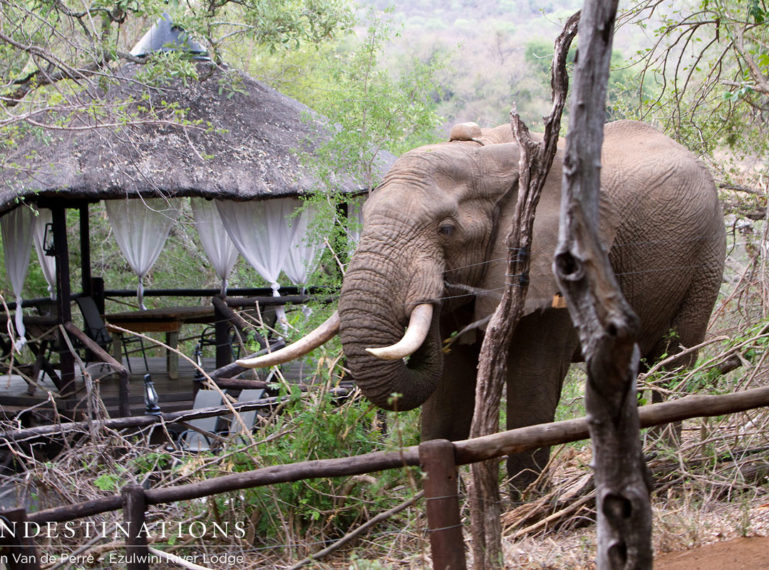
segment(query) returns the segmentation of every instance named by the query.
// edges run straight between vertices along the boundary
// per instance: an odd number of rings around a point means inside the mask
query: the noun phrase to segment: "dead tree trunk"
[[[562,112],[568,89],[568,76],[566,72],[566,57],[573,38],[576,33],[579,13],[569,19],[555,45],[552,73],[553,108],[549,117],[545,117],[545,132],[542,143],[535,142],[530,136],[528,129],[514,110],[511,114],[511,126],[520,147],[518,197],[511,227],[507,236],[508,254],[508,280],[500,303],[488,324],[479,359],[478,379],[473,419],[470,436],[474,438],[499,431],[499,411],[501,395],[507,370],[507,352],[514,330],[521,318],[528,284],[529,258],[534,215],[540,194],[556,152]],[[493,568],[502,566],[499,492],[498,483],[498,461],[491,460],[472,465],[473,482],[469,492],[471,512],[474,561],[477,568]]]
[[[644,476],[645,466],[642,461],[635,383],[639,353],[636,343],[639,321],[621,294],[607,255],[598,238],[598,196],[600,181],[600,152],[603,139],[604,109],[617,1],[585,0],[579,27],[578,60],[572,95],[570,124],[566,147],[559,241],[554,264],[554,270],[578,331],[587,366],[586,408],[593,447],[598,520],[598,569],[651,568],[651,520],[649,495]]]

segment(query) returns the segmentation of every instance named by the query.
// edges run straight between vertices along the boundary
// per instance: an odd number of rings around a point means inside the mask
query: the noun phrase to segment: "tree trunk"
[[[518,197],[512,223],[507,236],[508,254],[508,280],[500,303],[488,324],[480,355],[474,414],[470,434],[472,438],[499,432],[499,409],[502,390],[507,371],[507,353],[513,333],[521,317],[528,283],[529,257],[534,216],[540,194],[556,152],[562,111],[568,88],[568,76],[566,72],[566,57],[573,38],[576,33],[579,13],[569,19],[555,44],[552,73],[553,107],[550,116],[545,118],[545,136],[540,144],[532,140],[528,130],[514,109],[511,115],[511,126],[520,147]],[[498,485],[498,461],[491,460],[472,465],[472,484],[469,490],[472,526],[474,562],[476,568],[494,568],[502,566],[499,490]]]
[[[607,255],[598,238],[598,195],[600,183],[600,155],[603,138],[604,109],[617,1],[585,0],[579,27],[578,59],[572,96],[570,124],[565,156],[559,242],[554,265],[554,270],[578,331],[587,365],[586,407],[594,454],[593,462],[597,492],[598,540],[597,564],[599,569],[651,568],[651,519],[649,495],[644,476],[645,468],[641,454],[640,431],[635,390],[639,353],[636,342],[639,326],[638,319],[621,294]]]

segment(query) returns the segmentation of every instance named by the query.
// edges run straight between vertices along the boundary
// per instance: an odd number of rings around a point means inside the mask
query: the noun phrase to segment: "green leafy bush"
[[[395,431],[387,433],[381,414],[370,404],[358,396],[340,404],[330,393],[320,394],[309,403],[297,388],[290,393],[288,404],[257,434],[262,442],[255,447],[247,446],[229,456],[225,467],[228,471],[241,472],[263,467],[320,459],[354,456],[417,442],[416,418],[413,414],[406,418],[407,424],[399,417]],[[391,491],[402,487],[408,479],[401,470],[390,470],[373,475],[317,479],[255,488],[237,494],[238,509],[230,512],[247,520],[257,541],[265,543],[288,540],[287,534],[323,540],[342,535],[350,528],[367,520],[370,512],[380,512],[404,500],[404,494]],[[225,512],[233,497],[222,496],[218,499],[220,508]]]

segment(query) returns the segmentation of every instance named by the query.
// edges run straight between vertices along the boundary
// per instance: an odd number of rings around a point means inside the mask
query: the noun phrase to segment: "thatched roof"
[[[111,199],[138,195],[189,196],[243,200],[298,195],[321,188],[308,169],[302,167],[296,153],[299,149],[310,150],[325,136],[318,127],[323,123],[316,115],[312,123],[305,119],[313,114],[306,106],[241,73],[201,62],[197,64],[200,80],[151,88],[134,79],[141,65],[128,64],[118,72],[122,80],[102,93],[96,100],[110,104],[130,98],[129,110],[137,113],[138,123],[106,127],[98,125],[115,122],[113,118],[85,118],[82,113],[65,123],[76,130],[46,130],[43,134],[33,133],[22,140],[19,146],[0,159],[0,214],[16,206],[18,195],[34,202],[41,197],[73,199]],[[345,192],[364,190],[366,181],[353,180],[346,176],[337,181]],[[185,128],[174,124],[173,108],[184,111]],[[388,155],[382,158],[382,168],[387,169],[395,157]],[[142,108],[154,110],[155,119],[150,116]]]

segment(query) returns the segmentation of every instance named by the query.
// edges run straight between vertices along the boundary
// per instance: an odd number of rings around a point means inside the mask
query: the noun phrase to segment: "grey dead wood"
[[[65,330],[76,338],[102,362],[109,364],[115,371],[118,376],[119,388],[119,413],[121,417],[130,417],[129,396],[129,375],[128,370],[111,355],[107,352],[72,323],[69,321],[63,325]]]
[[[507,372],[507,354],[514,330],[521,318],[528,284],[528,276],[534,215],[544,183],[556,153],[561,116],[568,89],[568,75],[566,71],[566,58],[579,21],[578,13],[570,18],[555,43],[552,71],[553,105],[551,114],[545,118],[545,133],[541,143],[532,139],[527,128],[515,110],[511,114],[511,125],[520,149],[518,193],[515,211],[506,241],[508,247],[507,272],[508,278],[502,298],[487,327],[480,354],[473,420],[470,434],[472,439],[499,431],[499,411],[502,390]],[[494,568],[502,566],[500,517],[501,511],[498,482],[498,461],[488,461],[472,465],[472,485],[469,492],[471,510],[474,564],[476,568]]]
[[[572,320],[577,328],[587,365],[586,408],[593,449],[593,465],[597,496],[597,565],[599,569],[651,568],[651,512],[644,464],[641,456],[640,427],[635,389],[639,352],[636,342],[639,321],[623,297],[611,268],[606,250],[601,246],[598,236],[598,212],[600,177],[600,159],[605,113],[605,102],[617,1],[585,0],[579,27],[578,56],[571,102],[570,124],[566,145],[559,240],[554,263],[554,272],[568,305]]]

